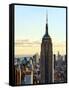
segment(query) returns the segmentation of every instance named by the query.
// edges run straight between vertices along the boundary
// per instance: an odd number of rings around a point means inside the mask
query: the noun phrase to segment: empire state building
[[[53,53],[52,48],[52,41],[50,35],[49,37],[48,28],[48,13],[46,16],[46,30],[45,34],[42,39],[41,47],[40,60],[40,73],[41,77],[40,82],[42,84],[46,84],[54,82],[53,81],[53,72],[52,69],[53,71],[53,66],[52,61],[53,63],[52,57]]]

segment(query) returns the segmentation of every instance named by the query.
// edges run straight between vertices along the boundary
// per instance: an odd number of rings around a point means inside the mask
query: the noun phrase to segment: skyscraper
[[[46,16],[46,30],[45,34],[42,39],[41,47],[40,60],[40,71],[41,77],[40,82],[43,84],[52,83],[53,79],[53,71],[52,70],[54,69],[52,63],[53,62],[52,59],[53,61],[52,57],[53,53],[52,48],[52,41],[50,35],[49,37],[48,28],[48,13]]]
[[[56,62],[56,54],[53,55],[54,61],[54,68],[55,70]]]

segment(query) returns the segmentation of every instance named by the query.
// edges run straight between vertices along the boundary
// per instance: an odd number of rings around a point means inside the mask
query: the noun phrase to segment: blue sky
[[[66,53],[66,44],[65,46],[66,40],[66,8],[62,8],[48,7],[44,7],[28,6],[16,5],[15,8],[15,38],[16,42],[18,40],[27,40],[41,42],[42,38],[43,37],[45,33],[46,23],[46,10],[48,13],[48,31],[50,36],[51,36],[53,44],[53,49],[54,53],[57,53],[58,51],[62,53]],[[23,51],[25,49],[25,51],[27,51],[25,48],[25,46],[24,47],[24,49],[23,46],[22,45],[23,50],[19,48],[21,47],[19,47],[16,49],[16,53],[19,52],[17,53],[21,52],[21,50],[22,50],[22,55],[23,53]],[[28,43],[28,47],[27,45],[26,49],[27,47],[30,48],[29,51],[31,48]],[[40,52],[40,46],[36,46],[39,48],[39,50]],[[35,52],[38,51],[37,49]],[[30,51],[33,52],[35,51]],[[26,41],[25,43],[27,43]]]
[[[66,33],[65,35],[66,31],[66,10],[65,8],[61,8],[41,7],[29,6],[31,7],[27,6],[21,6],[17,5],[16,7],[15,5],[15,39],[27,39],[40,40],[44,34],[45,32],[46,16],[46,9],[48,12],[48,21],[49,33],[51,37],[62,41],[65,41]]]

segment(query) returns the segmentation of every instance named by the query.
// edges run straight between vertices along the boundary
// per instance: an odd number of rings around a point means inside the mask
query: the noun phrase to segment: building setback
[[[53,60],[52,58],[53,54],[52,47],[52,42],[51,38],[48,33],[48,13],[46,16],[46,30],[45,34],[42,39],[41,47],[40,60],[40,72],[41,78],[40,79],[40,83],[43,84],[53,83],[53,68],[54,70],[53,66],[53,62],[52,64]]]

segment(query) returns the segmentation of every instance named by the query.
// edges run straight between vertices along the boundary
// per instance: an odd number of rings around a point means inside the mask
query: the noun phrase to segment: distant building
[[[40,61],[40,67],[41,81],[39,81],[43,84],[47,83],[45,84],[52,83],[53,83],[53,68],[54,70],[52,61],[53,59],[52,58],[53,54],[52,47],[52,42],[51,38],[48,33],[48,16],[47,14],[46,21],[46,31],[44,37],[42,39],[41,48]]]
[[[52,55],[54,56],[54,68],[55,70],[56,62],[56,54]]]
[[[38,63],[39,63],[39,56],[37,52],[33,57],[33,62]]]
[[[66,55],[63,56],[58,53],[56,62],[54,70],[54,83],[56,83],[67,82],[67,67],[65,57]]]
[[[15,68],[15,84],[18,85],[32,84],[33,84],[33,58],[31,57],[22,57],[24,56],[17,58],[16,57],[14,62]]]

